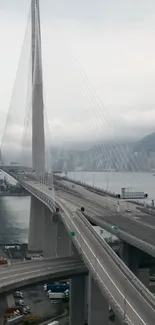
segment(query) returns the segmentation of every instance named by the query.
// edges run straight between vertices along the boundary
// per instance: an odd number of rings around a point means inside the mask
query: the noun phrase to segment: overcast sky
[[[140,137],[154,130],[155,120],[155,0],[149,0],[40,0],[42,31],[42,43],[43,65],[45,108],[54,141],[82,140],[98,138],[114,138],[118,135],[123,136]],[[30,6],[30,0],[0,0],[0,136],[2,134],[14,84]],[[30,39],[27,34],[24,47],[25,51],[22,57],[12,101],[12,110],[16,112],[13,121],[14,126],[10,130],[11,136],[18,141],[19,137],[23,131],[23,127],[17,124],[20,122],[19,115],[24,116],[25,98],[22,94],[22,87],[26,87],[24,81],[28,75],[28,39]]]

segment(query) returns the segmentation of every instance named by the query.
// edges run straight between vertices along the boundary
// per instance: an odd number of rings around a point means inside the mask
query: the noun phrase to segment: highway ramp
[[[63,258],[47,259],[28,261],[12,264],[12,266],[6,266],[0,269],[0,293],[12,291],[18,288],[35,284],[47,281],[53,279],[53,280],[57,279],[70,278],[73,276],[81,274],[87,274],[87,270],[82,261],[71,257],[67,257]]]

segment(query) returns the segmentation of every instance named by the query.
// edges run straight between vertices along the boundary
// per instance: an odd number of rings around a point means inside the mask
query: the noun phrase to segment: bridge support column
[[[57,256],[60,257],[71,256],[72,250],[72,244],[71,239],[63,223],[60,221],[57,225]]]
[[[121,246],[121,250],[120,252],[121,258],[123,261],[130,269],[136,276],[138,276],[138,272],[139,266],[141,259],[141,251],[137,248],[126,243],[122,243]]]
[[[43,203],[39,201],[39,200],[32,196],[31,199],[30,215],[29,230],[28,249],[30,253],[42,253],[43,251],[43,246],[44,226],[44,207]]]
[[[104,298],[96,284],[93,278],[89,275],[88,290],[88,325],[108,325],[109,321],[109,307],[108,303]]]
[[[144,269],[141,269],[139,268],[142,257],[142,251],[137,248],[126,243],[122,243],[121,250],[121,257],[124,262],[130,269],[139,279],[148,289],[149,287],[149,282],[150,272],[148,268]]]
[[[123,322],[119,322],[121,321],[115,316],[115,318],[114,325],[121,325],[122,323]]]
[[[85,321],[85,276],[77,276],[73,278],[72,278],[70,282],[70,306],[69,310],[70,312],[69,325],[84,325]]]
[[[44,233],[43,250],[43,254],[45,258],[53,258],[57,256],[57,223],[54,222],[52,216],[52,212],[48,209],[45,207],[44,225]]]
[[[61,257],[70,256],[79,257],[78,251],[77,250],[63,223],[61,221],[61,216],[57,216],[48,209],[45,206],[44,225],[44,232],[43,247],[44,257],[48,258],[49,257]]]
[[[80,257],[79,256],[78,250],[76,248],[73,242],[71,240],[71,255],[76,258]]]
[[[13,307],[15,304],[15,302],[13,294],[8,294],[6,297],[6,301],[8,309],[9,307]]]
[[[146,269],[139,269],[138,272],[138,277],[141,282],[149,289],[150,277],[150,269],[148,268],[144,268]]]
[[[6,309],[12,307],[16,306],[15,305],[15,301],[13,295],[14,294],[6,294],[8,295],[2,294],[4,295],[0,295],[0,325],[3,325],[4,323],[4,314]]]

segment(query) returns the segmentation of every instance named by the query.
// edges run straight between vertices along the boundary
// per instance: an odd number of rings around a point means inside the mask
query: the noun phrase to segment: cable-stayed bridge
[[[144,325],[153,325],[155,321],[155,298],[141,282],[146,283],[146,273],[143,278],[139,276],[139,258],[141,249],[153,256],[155,247],[154,234],[154,221],[144,213],[140,213],[140,219],[136,221],[136,211],[132,205],[130,217],[125,215],[125,205],[121,202],[120,211],[116,211],[115,205],[118,200],[110,199],[107,207],[105,198],[89,191],[81,186],[76,186],[75,191],[67,183],[67,191],[63,190],[62,181],[55,179],[48,169],[49,153],[45,146],[47,133],[44,129],[45,105],[44,107],[42,68],[40,16],[39,0],[31,0],[31,34],[29,84],[30,84],[27,116],[25,122],[21,160],[17,167],[13,165],[7,166],[7,154],[9,150],[9,132],[13,117],[13,108],[9,111],[1,146],[2,156],[1,168],[15,179],[32,195],[31,204],[28,246],[30,253],[43,252],[45,258],[53,258],[49,269],[45,270],[43,260],[43,277],[51,278],[52,270],[52,264],[56,263],[65,275],[74,276],[71,280],[70,319],[70,324],[84,324],[85,312],[85,292],[88,288],[88,324],[93,325],[108,324],[108,312],[110,304],[117,318],[117,323]],[[97,235],[89,221],[113,232],[125,242],[122,246],[122,258],[124,262],[119,259],[109,246]],[[113,154],[108,146],[106,152],[109,161],[120,160],[123,167],[127,170],[127,165],[131,165],[134,169],[138,168],[129,151],[121,147],[119,152],[117,147]],[[13,278],[18,266],[14,269],[13,265],[6,274],[5,285],[1,284],[1,293],[7,291],[6,287],[11,283],[13,290]],[[21,266],[23,271],[19,277],[19,287],[26,280],[32,282],[33,277],[30,269],[26,274],[27,263],[25,267]],[[82,258],[86,266],[87,270],[83,271],[82,262],[73,261],[73,268],[68,261],[69,256]],[[117,232],[112,227],[114,219],[114,224],[119,224],[120,228]],[[76,209],[85,205],[85,215]],[[80,265],[79,275],[75,273],[76,262]],[[32,158],[29,150],[25,151],[32,141]],[[100,150],[96,147],[94,154],[100,157]],[[84,275],[88,269],[89,275],[87,284]],[[99,113],[96,117],[100,116],[99,127],[104,127]],[[60,259],[66,257],[65,267]],[[98,105],[102,105],[97,96]],[[58,278],[58,271],[53,277]],[[4,278],[0,272],[0,280]],[[130,272],[128,265],[134,273]],[[89,104],[92,104],[89,97]],[[137,275],[142,281],[138,280]]]

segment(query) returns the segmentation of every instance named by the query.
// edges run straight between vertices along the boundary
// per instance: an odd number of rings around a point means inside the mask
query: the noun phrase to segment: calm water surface
[[[0,244],[17,243],[23,243],[28,241],[28,231],[30,208],[30,197],[0,197]],[[134,190],[139,190],[143,191],[149,195],[149,199],[147,200],[155,199],[155,177],[150,173],[130,173],[102,172],[98,173],[82,172],[78,172],[74,173],[69,173],[69,176],[78,180],[82,180],[89,184],[94,184],[99,187],[115,192],[119,193],[121,191],[121,187],[130,187]]]
[[[30,197],[0,197],[0,244],[17,243],[26,243],[28,239],[28,227],[29,223],[30,201]]]

